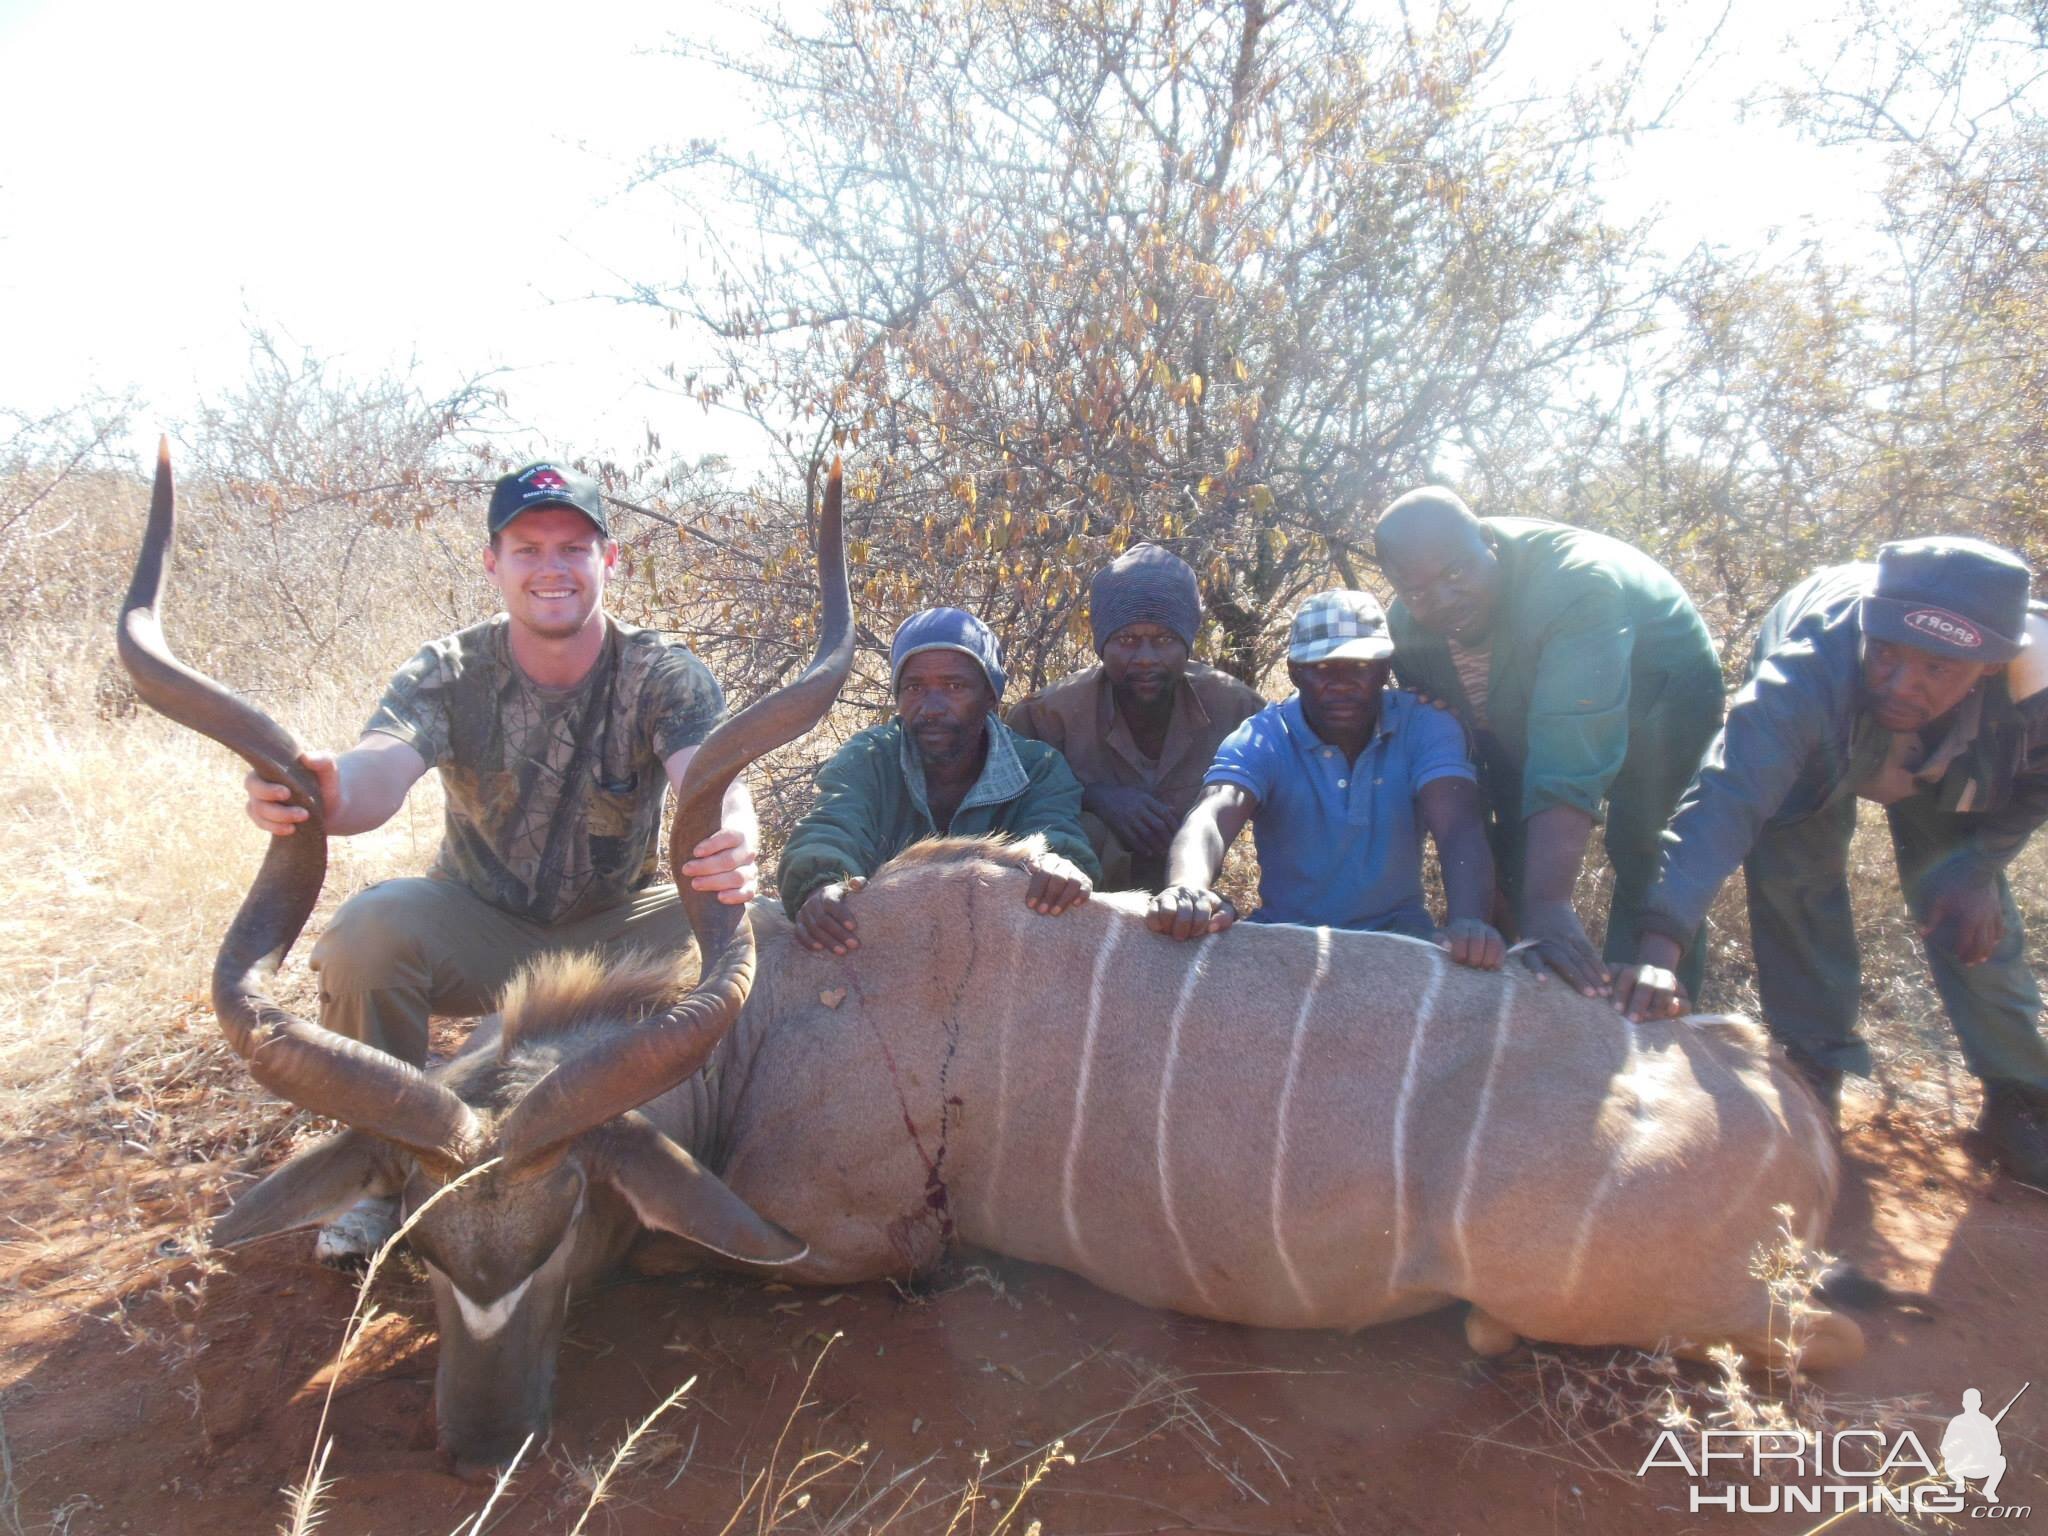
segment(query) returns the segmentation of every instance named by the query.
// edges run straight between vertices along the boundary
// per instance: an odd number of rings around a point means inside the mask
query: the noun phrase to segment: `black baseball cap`
[[[1873,589],[1860,600],[1860,622],[1866,635],[1965,661],[1994,664],[2010,661],[2028,642],[2026,628],[2030,582],[2029,568],[2012,553],[1982,541],[1964,537],[1929,537],[1888,543],[1879,549]]]
[[[608,540],[612,536],[602,491],[595,479],[574,469],[548,461],[538,461],[500,479],[494,488],[487,517],[487,536],[495,536],[519,515],[538,506],[557,505],[568,507],[585,515]]]

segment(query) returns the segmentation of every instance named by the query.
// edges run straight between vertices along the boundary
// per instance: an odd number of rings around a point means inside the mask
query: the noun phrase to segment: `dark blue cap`
[[[595,479],[572,468],[540,460],[500,479],[494,489],[487,518],[487,534],[494,537],[523,512],[546,505],[563,505],[584,514],[606,538],[612,537],[602,491]]]
[[[958,608],[934,608],[915,613],[899,627],[891,646],[892,693],[899,682],[904,663],[918,652],[939,649],[958,651],[975,660],[984,672],[997,699],[1001,700],[1006,680],[996,635],[981,619]]]
[[[1966,661],[1996,665],[2010,660],[2027,644],[2026,625],[2031,574],[2028,567],[2012,553],[1983,541],[1961,537],[1929,537],[1888,543],[1879,549],[1874,587],[1860,602],[1860,622],[1865,635]]]

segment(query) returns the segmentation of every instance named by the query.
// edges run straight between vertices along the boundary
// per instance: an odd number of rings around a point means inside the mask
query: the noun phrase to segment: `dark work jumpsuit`
[[[1735,863],[1744,863],[1758,983],[1767,1024],[1778,1040],[1819,1067],[1868,1075],[1872,1056],[1856,1032],[1860,971],[1847,879],[1848,850],[1857,815],[1857,792],[1884,761],[1892,738],[1861,710],[1862,637],[1857,600],[1869,586],[1875,566],[1853,565],[1821,571],[1790,591],[1767,615],[1756,644],[1754,670],[1665,836],[1660,878],[1648,904],[1645,927],[1685,942]],[[1981,1078],[2048,1090],[2048,1050],[2036,1026],[2042,999],[2024,955],[2026,940],[2003,868],[2048,814],[2048,620],[2037,614],[2028,621],[2034,643],[1958,710],[1977,710],[1977,733],[1934,783],[1886,806],[1906,904],[1918,921],[1944,886],[1956,880],[1994,882],[2004,917],[2004,939],[1985,963],[1966,967],[1954,955],[1952,935],[1937,931],[1927,945],[1931,971],[1969,1068]]]

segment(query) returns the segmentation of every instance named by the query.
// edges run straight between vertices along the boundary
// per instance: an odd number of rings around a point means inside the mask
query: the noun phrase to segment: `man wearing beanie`
[[[1847,854],[1860,799],[1885,806],[1906,903],[1924,939],[1933,976],[1969,1067],[1986,1085],[1979,1135],[1996,1158],[2026,1182],[2048,1186],[2048,1048],[2036,1027],[2041,1005],[2004,868],[2048,815],[2048,619],[2029,608],[2029,570],[2009,552],[1970,538],[1922,538],[1884,545],[1876,562],[1821,570],[1793,589],[1767,615],[1755,646],[1753,671],[1665,834],[1660,876],[1646,904],[1637,960],[1616,982],[1616,1002],[1638,1018],[1671,1013],[1680,1005],[1671,971],[1724,879],[1744,863],[1759,988],[1768,1025],[1832,1110],[1843,1072],[1869,1073],[1872,1055],[1855,1030],[1860,971],[1847,886]]]
[[[1164,884],[1166,854],[1176,829],[1200,796],[1204,774],[1223,740],[1267,701],[1238,679],[1189,659],[1202,614],[1196,574],[1184,561],[1156,544],[1135,545],[1097,573],[1090,588],[1090,621],[1098,662],[1020,702],[1007,718],[1013,732],[1059,750],[1083,787],[1083,824],[1102,865],[1104,888],[1156,890]]]
[[[318,781],[329,835],[364,833],[388,822],[429,767],[438,769],[446,800],[444,837],[430,877],[386,880],[346,900],[313,948],[323,1026],[419,1066],[427,1060],[429,1017],[486,1014],[507,980],[532,955],[566,949],[677,949],[691,938],[674,886],[659,876],[663,799],[724,712],[723,694],[707,669],[681,641],[609,618],[602,598],[618,554],[599,483],[567,465],[539,461],[497,481],[486,516],[483,567],[504,608],[497,616],[430,643],[397,671],[357,744],[341,754],[307,753],[302,760]],[[724,902],[743,905],[756,894],[755,815],[743,780],[728,793],[720,831],[698,845],[682,872]],[[396,1225],[396,1199],[369,1199],[323,1230],[315,1252],[329,1264],[367,1258]],[[291,835],[307,813],[288,804],[289,789],[249,774],[248,815],[273,836]]]
[[[1609,994],[1610,968],[1631,958],[1643,900],[1656,873],[1659,835],[1720,722],[1724,689],[1718,657],[1701,617],[1671,574],[1632,546],[1594,532],[1538,519],[1476,517],[1452,490],[1429,486],[1400,497],[1377,520],[1376,553],[1396,596],[1389,615],[1400,682],[1452,709],[1471,731],[1494,855],[1515,938],[1535,943],[1524,961],[1549,967],[1588,996]],[[1603,822],[1603,842],[1615,873],[1604,950],[1593,949],[1571,900],[1594,828]],[[1704,946],[1689,942],[1682,979],[1697,992]]]
[[[1057,751],[1011,733],[995,714],[1006,681],[996,637],[980,619],[957,608],[938,608],[916,613],[899,628],[891,647],[892,686],[898,708],[891,722],[856,733],[815,775],[819,798],[794,829],[783,852],[777,880],[784,905],[805,948],[842,954],[858,949],[858,902],[848,898],[890,858],[921,839],[1002,833],[1018,840],[1038,834],[1047,846],[1033,861],[1024,900],[1034,911],[1055,916],[1085,902],[1100,871],[1080,822],[1081,789]]]

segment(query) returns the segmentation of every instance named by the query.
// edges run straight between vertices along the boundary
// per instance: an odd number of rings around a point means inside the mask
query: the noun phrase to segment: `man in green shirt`
[[[1519,939],[1537,941],[1535,954],[1588,996],[1608,994],[1611,972],[1589,940],[1570,903],[1593,827],[1605,812],[1605,844],[1615,872],[1604,959],[1617,964],[1632,960],[1641,907],[1657,871],[1660,833],[1719,727],[1723,705],[1722,676],[1713,643],[1697,611],[1671,574],[1641,552],[1607,536],[1544,520],[1476,517],[1449,489],[1427,486],[1399,498],[1377,520],[1376,554],[1397,596],[1389,615],[1400,682],[1454,709],[1473,736],[1500,877]],[[1703,947],[1686,949],[1687,986],[1697,996]]]
[[[818,800],[794,828],[779,863],[778,887],[800,943],[813,951],[845,954],[860,947],[851,895],[888,860],[921,838],[1002,833],[1021,839],[1038,833],[1048,846],[1032,863],[1025,903],[1040,914],[1056,916],[1086,901],[1101,871],[1080,820],[1083,790],[1057,750],[1013,734],[995,714],[1005,679],[996,637],[980,619],[957,608],[939,608],[916,613],[900,627],[890,648],[896,718],[856,734],[817,773]]]

